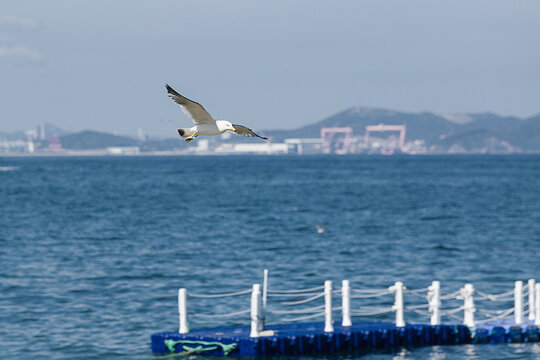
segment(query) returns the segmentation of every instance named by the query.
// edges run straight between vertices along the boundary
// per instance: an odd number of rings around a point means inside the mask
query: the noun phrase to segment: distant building
[[[320,138],[291,138],[285,139],[285,143],[287,146],[287,152],[291,154],[296,154],[300,155],[307,154],[318,154],[322,153],[322,148],[323,140]]]
[[[322,151],[326,154],[334,153],[337,154],[347,154],[353,152],[353,146],[352,142],[353,138],[353,131],[352,127],[321,127]],[[339,134],[344,136],[335,136]]]
[[[48,147],[49,151],[54,152],[58,152],[62,151],[62,147],[60,139],[58,135],[56,134],[49,136],[48,141]]]
[[[287,144],[283,143],[258,143],[260,144],[252,143],[236,143],[234,144],[223,144],[215,148],[214,151],[216,153],[239,154],[287,154],[288,150]]]
[[[0,153],[18,153],[33,152],[34,148],[30,146],[34,146],[33,145],[29,145],[29,142],[25,140],[3,140],[1,141],[0,142]]]
[[[366,126],[364,141],[366,151],[370,152],[377,151],[384,155],[392,155],[395,150],[403,151],[405,143],[406,129],[406,125],[387,125],[380,123],[382,124]],[[370,133],[375,132],[381,133],[390,131],[391,132],[399,132],[399,138],[392,134],[386,139],[378,139],[370,142]]]
[[[140,127],[138,130],[138,131],[137,135],[138,139],[144,142],[145,140],[146,142],[148,138],[147,136]]]
[[[26,130],[25,133],[27,135],[28,141],[28,152],[30,153],[34,153],[35,151],[35,145],[33,141],[33,140],[37,138],[37,133],[36,129],[31,129],[33,130]]]
[[[108,155],[138,155],[140,152],[140,148],[137,146],[125,146],[123,147],[110,147],[106,148],[106,151]]]
[[[39,125],[39,139],[43,141],[44,140],[46,139],[45,126],[44,122]]]

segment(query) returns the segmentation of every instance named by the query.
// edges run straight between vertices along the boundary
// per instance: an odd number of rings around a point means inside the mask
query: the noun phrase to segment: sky
[[[491,0],[361,1],[278,0],[116,1],[2,0],[0,11],[0,132],[30,129],[42,122],[49,122],[70,131],[97,130],[135,136],[139,128],[151,136],[176,137],[176,128],[192,126],[191,122],[167,96],[164,84],[168,83],[180,93],[200,103],[216,118],[246,125],[253,129],[291,129],[315,122],[353,106],[385,108],[409,112],[429,111],[439,113],[489,112],[526,117],[540,113],[540,2],[535,0],[510,1]]]

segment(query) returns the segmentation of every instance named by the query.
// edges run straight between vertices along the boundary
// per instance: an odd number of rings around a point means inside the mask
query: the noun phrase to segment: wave
[[[19,167],[15,166],[0,166],[0,172],[4,172],[13,171],[19,170]]]
[[[460,218],[458,216],[446,215],[441,215],[439,216],[425,216],[420,218],[420,220],[428,221],[443,220],[449,220],[456,219]]]

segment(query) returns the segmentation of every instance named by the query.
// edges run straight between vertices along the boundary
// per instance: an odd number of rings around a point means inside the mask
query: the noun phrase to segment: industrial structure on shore
[[[401,153],[414,154],[420,154],[428,152],[422,139],[410,140],[406,139],[407,130],[405,125],[388,125],[382,124],[366,126],[364,134],[355,134],[352,127],[320,127],[320,137],[308,138],[286,138],[281,142],[273,142],[272,138],[264,142],[231,142],[227,135],[214,139],[200,138],[191,146],[186,146],[179,142],[166,149],[148,149],[144,146],[148,140],[148,136],[143,136],[139,128],[137,144],[118,146],[105,146],[87,149],[75,149],[63,146],[60,136],[56,133],[46,134],[43,126],[25,132],[27,138],[14,140],[0,139],[0,153],[6,154],[10,153],[50,155],[115,155],[168,154],[200,155],[213,154],[270,154],[274,155],[285,154],[307,155],[318,154],[376,154],[389,155]]]

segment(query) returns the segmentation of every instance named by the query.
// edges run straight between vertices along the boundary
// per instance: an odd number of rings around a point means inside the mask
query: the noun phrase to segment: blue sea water
[[[353,289],[382,289],[402,280],[409,289],[424,288],[439,279],[443,293],[451,293],[469,282],[483,292],[500,293],[513,289],[515,280],[540,279],[540,156],[463,156],[389,157],[330,156],[280,157],[192,157],[0,158],[0,358],[13,359],[153,359],[149,343],[151,333],[178,330],[176,292],[181,286],[194,293],[211,293],[243,290],[262,280],[263,269],[270,269],[270,289],[294,289],[318,286],[330,279],[338,286],[342,279],[350,279]],[[364,359],[540,359],[540,344],[504,344],[411,348],[365,355]],[[228,299],[189,299],[189,313],[219,313],[249,309],[249,295]],[[191,328],[250,324],[246,316],[210,321],[194,316],[189,319]],[[405,321],[428,321],[419,314],[406,312]],[[314,225],[327,222],[326,232],[318,234]],[[424,299],[407,296],[405,302],[420,304]],[[391,312],[373,318],[393,321]],[[376,305],[392,305],[392,297],[379,301]],[[460,306],[458,300],[444,304],[450,307]]]

